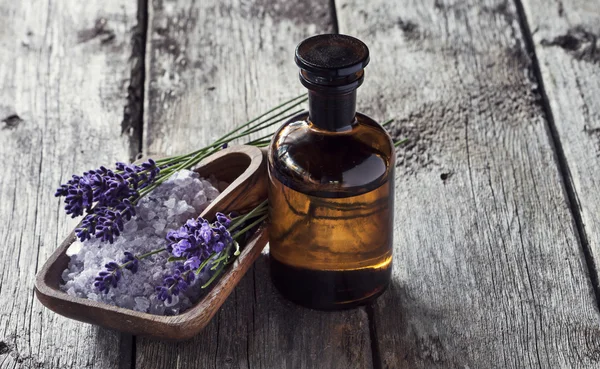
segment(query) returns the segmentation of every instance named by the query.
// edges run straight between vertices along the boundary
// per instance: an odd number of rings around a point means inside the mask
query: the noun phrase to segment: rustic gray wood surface
[[[600,104],[595,95],[600,89],[600,8],[596,0],[558,1],[524,0],[408,1],[163,0],[23,1],[0,0],[0,231],[4,246],[0,250],[0,368],[19,368],[596,368],[600,366],[600,328],[597,262],[600,252],[600,202],[598,196]],[[190,342],[170,343],[130,337],[63,318],[43,308],[32,294],[35,271],[76,223],[64,214],[52,191],[73,173],[135,156],[140,150],[149,155],[181,153],[207,143],[230,128],[303,91],[293,61],[294,46],[308,35],[337,31],[357,36],[369,45],[372,56],[364,86],[359,89],[359,109],[379,120],[397,117],[392,133],[409,141],[398,150],[394,276],[390,290],[371,306],[338,313],[322,313],[300,308],[280,298],[269,280],[267,255],[259,259],[203,333]]]
[[[596,0],[560,1],[548,3],[535,0],[523,1],[523,6],[533,37],[533,41],[546,94],[544,103],[548,105],[551,117],[551,126],[572,206],[582,240],[582,246],[587,255],[596,294],[597,303],[600,303],[600,287],[598,283],[597,267],[600,255],[600,154],[600,80],[600,4]]]
[[[359,92],[360,106],[375,117],[398,116],[397,134],[410,140],[399,151],[396,195],[395,272],[391,290],[373,307],[382,367],[388,368],[487,368],[496,367],[591,368],[600,366],[599,315],[585,260],[564,192],[543,109],[540,104],[538,86],[514,4],[495,1],[432,2],[340,0],[336,1],[340,32],[354,34],[370,45],[373,63],[367,68],[365,85]]]
[[[136,24],[136,4],[122,0],[64,1],[60,0],[36,1],[0,1],[0,168],[0,233],[2,240],[0,251],[0,368],[104,368],[131,367],[131,338],[120,334],[66,319],[44,308],[34,297],[33,286],[36,271],[77,223],[63,214],[61,201],[53,196],[54,189],[74,173],[80,173],[97,165],[127,159],[130,145],[128,134],[122,135],[123,110],[129,81],[132,27]]]

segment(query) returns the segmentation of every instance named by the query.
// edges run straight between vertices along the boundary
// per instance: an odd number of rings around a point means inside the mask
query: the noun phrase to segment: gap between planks
[[[137,0],[137,23],[132,33],[131,48],[131,58],[130,81],[127,92],[127,103],[123,111],[122,134],[128,133],[130,138],[129,143],[129,158],[132,162],[141,155],[143,148],[144,122],[144,104],[146,61],[146,49],[148,25],[148,0]],[[120,358],[119,369],[136,369],[136,336],[122,333],[119,348],[119,354]]]
[[[600,311],[600,289],[598,272],[582,218],[581,211],[581,206],[574,186],[570,168],[562,146],[555,122],[550,103],[545,87],[532,35],[524,8],[521,0],[514,0],[518,16],[519,23],[525,44],[525,47],[531,59],[531,68],[536,80],[538,84],[538,92],[541,97],[541,106],[546,119],[548,136],[555,153],[560,175],[568,201],[569,209],[574,221],[575,227],[588,272],[598,311]]]
[[[122,134],[127,134],[129,137],[129,160],[133,161],[139,158],[143,148],[144,122],[143,123],[144,111],[144,103],[146,63],[145,59],[148,23],[148,0],[137,0],[137,23],[134,27],[131,38],[131,53],[130,64],[131,66],[129,84],[127,91],[127,103],[124,108],[122,125],[121,123]]]

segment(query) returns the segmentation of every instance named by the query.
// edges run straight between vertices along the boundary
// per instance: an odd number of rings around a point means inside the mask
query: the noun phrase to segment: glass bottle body
[[[363,304],[375,298],[385,290],[391,277],[393,241],[394,146],[384,129],[369,117],[357,113],[352,123],[333,131],[320,128],[311,122],[307,113],[302,113],[284,124],[274,136],[269,153],[269,173],[270,249],[272,281],[285,297],[302,305],[319,309],[337,309],[348,308]]]

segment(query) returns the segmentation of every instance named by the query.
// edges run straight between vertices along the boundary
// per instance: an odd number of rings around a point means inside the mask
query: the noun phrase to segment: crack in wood
[[[147,0],[138,0],[138,6],[137,23],[134,27],[131,39],[132,48],[130,62],[131,67],[130,72],[130,82],[127,91],[127,102],[124,108],[123,119],[121,123],[121,134],[129,135],[129,155],[131,161],[135,160],[143,150],[143,136],[144,96],[145,74],[145,57],[147,37],[147,24],[148,20],[147,7]]]
[[[576,232],[586,265],[597,308],[600,308],[600,289],[598,271],[585,227],[583,222],[581,205],[578,200],[578,195],[574,187],[572,174],[561,142],[548,96],[545,88],[540,66],[535,50],[534,42],[524,8],[520,0],[516,0],[516,4],[519,21],[525,44],[531,58],[534,72],[539,84],[538,89],[542,98],[543,111],[547,122],[549,139],[556,153],[556,159],[561,179],[567,196],[570,213],[574,220]],[[561,35],[553,40],[551,45],[547,42],[542,41],[542,46],[560,46],[566,50],[577,51],[581,45],[575,36],[594,40],[594,51],[596,36],[592,37],[578,27],[576,27],[569,37],[560,39]]]
[[[100,37],[101,44],[106,44],[112,42],[116,37],[115,33],[112,29],[108,27],[108,19],[101,17],[95,21],[94,27],[88,29],[80,30],[77,34],[79,43],[84,43],[90,41],[95,38]]]
[[[540,44],[545,47],[558,47],[564,50],[577,60],[600,65],[600,49],[598,45],[598,35],[588,30],[583,26],[579,25],[568,30],[566,34],[560,35],[550,40],[545,39],[541,40]]]

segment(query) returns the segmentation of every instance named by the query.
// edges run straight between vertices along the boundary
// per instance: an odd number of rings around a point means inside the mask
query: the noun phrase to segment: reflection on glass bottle
[[[386,131],[372,119],[355,111],[357,89],[364,79],[364,69],[369,59],[368,49],[360,40],[344,35],[319,35],[303,41],[296,50],[296,61],[301,69],[300,79],[309,90],[309,112],[303,113],[289,120],[275,134],[269,150],[270,255],[272,280],[280,292],[286,297],[300,304],[317,309],[341,309],[363,304],[375,298],[385,290],[391,277],[393,241],[394,147]]]

